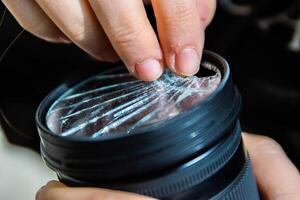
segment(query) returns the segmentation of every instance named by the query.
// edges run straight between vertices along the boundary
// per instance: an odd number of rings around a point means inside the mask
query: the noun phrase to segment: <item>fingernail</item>
[[[176,56],[175,64],[176,72],[177,73],[184,76],[190,76],[195,74],[198,72],[200,65],[200,59],[195,49],[190,48],[186,48],[186,49],[181,50]]]
[[[137,63],[135,67],[135,72],[138,76],[140,78],[143,80],[148,81],[152,81],[158,79],[161,75],[163,70],[162,69],[161,63],[158,60],[154,59],[150,59],[146,60],[141,63]]]

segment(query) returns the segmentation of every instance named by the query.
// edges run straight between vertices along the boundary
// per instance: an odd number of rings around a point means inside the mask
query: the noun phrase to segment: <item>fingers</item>
[[[258,186],[263,195],[265,199],[288,200],[295,200],[300,198],[300,177],[299,172],[286,155],[281,147],[273,140],[268,137],[248,134],[244,134],[243,137],[246,146],[250,154],[252,161],[255,175],[257,180]]]
[[[146,81],[151,81],[159,78],[163,71],[163,64],[165,60],[170,69],[178,74],[186,76],[195,74],[199,68],[204,40],[204,30],[212,18],[215,8],[216,0],[152,0],[158,24],[159,36],[162,47],[161,47],[157,37],[149,22],[144,8],[143,1],[137,0],[120,1],[118,0],[76,0],[72,1],[66,0],[3,0],[4,3],[15,16],[22,26],[27,30],[41,38],[51,41],[58,42],[70,42],[70,40],[90,54],[101,60],[108,61],[117,61],[119,57],[123,60],[130,72],[139,78]]]
[[[131,72],[142,80],[149,81],[157,79],[162,74],[163,70],[162,60],[163,56],[157,37],[149,22],[144,8],[143,1],[137,0],[125,0],[127,1],[113,0],[106,1],[100,0],[89,0],[90,3],[109,39],[120,57],[124,62],[129,70]]]
[[[56,26],[44,12],[40,8],[33,0],[1,0],[7,8],[14,16],[20,25],[26,30],[36,36],[45,40],[52,42],[56,42],[71,43],[68,39]]]
[[[204,43],[204,31],[207,24],[208,24],[214,10],[214,5],[212,0],[209,1],[205,0],[152,0],[152,2],[157,20],[157,25],[161,44],[164,52],[166,63],[172,71],[180,75],[187,76],[192,75],[198,72]]]
[[[43,10],[60,29],[66,35],[77,45],[93,56],[101,60],[110,61],[114,61],[118,60],[118,56],[114,51],[105,34],[97,20],[87,1],[85,0],[71,0],[73,1],[65,0],[35,0]]]
[[[55,181],[50,181],[47,185],[43,187],[37,192],[36,196],[36,200],[47,200],[51,199],[52,200],[87,200],[91,199],[104,200],[108,199],[113,200],[153,200],[153,198],[145,197],[140,195],[128,193],[126,192],[115,191],[106,189],[88,188],[73,188],[67,187],[63,184],[59,182]]]

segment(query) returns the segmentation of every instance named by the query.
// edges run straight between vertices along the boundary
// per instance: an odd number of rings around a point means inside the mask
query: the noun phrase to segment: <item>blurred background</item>
[[[234,81],[243,95],[243,109],[241,115],[242,126],[245,131],[267,135],[278,141],[295,164],[300,168],[300,128],[299,124],[300,106],[300,86],[299,82],[300,52],[300,4],[298,0],[219,0],[216,16],[206,33],[206,49],[212,50],[226,58],[231,66]],[[39,139],[34,122],[34,114],[39,103],[49,92],[77,71],[82,72],[92,70],[102,71],[115,66],[110,64],[98,62],[73,45],[60,45],[48,43],[36,38],[25,31],[10,49],[0,64],[0,120],[3,131],[0,130],[0,199],[19,199],[4,196],[15,191],[15,187],[22,188],[28,188],[18,194],[20,198],[25,195],[32,197],[38,186],[55,177],[43,164],[38,154],[39,150]],[[0,53],[1,55],[22,29],[8,12],[0,29]],[[149,7],[149,16],[155,25],[153,14]],[[4,13],[4,6],[0,2],[0,13]],[[22,147],[33,149],[28,150]]]

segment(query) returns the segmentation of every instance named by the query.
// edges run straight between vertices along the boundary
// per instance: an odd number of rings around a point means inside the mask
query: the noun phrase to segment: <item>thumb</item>
[[[36,200],[76,200],[111,200],[154,200],[153,198],[141,196],[142,195],[127,193],[128,192],[115,191],[107,189],[95,188],[74,188],[68,187],[65,185],[57,181],[51,181],[48,183],[39,190],[36,195]]]
[[[277,142],[270,138],[263,136],[248,134],[244,134],[243,137],[246,146],[248,150],[253,164],[254,172],[257,182],[259,188],[262,194],[265,199],[280,200],[296,200],[300,199],[300,175],[297,169],[289,159],[283,150]]]

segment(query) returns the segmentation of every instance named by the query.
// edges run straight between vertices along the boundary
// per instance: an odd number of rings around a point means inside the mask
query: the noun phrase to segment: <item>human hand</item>
[[[250,155],[254,172],[259,189],[262,195],[263,199],[270,200],[300,200],[300,175],[297,169],[289,159],[281,147],[277,142],[270,138],[264,136],[249,134],[243,134],[243,139],[247,149]]]
[[[121,58],[131,73],[142,80],[149,81],[157,79],[163,72],[164,62],[175,73],[186,76],[195,74],[198,70],[202,53],[204,40],[204,31],[206,27],[210,22],[214,15],[216,0],[152,0],[151,2],[155,12],[157,23],[158,35],[156,35],[148,20],[142,0],[127,0],[125,1],[115,0],[3,0],[2,1],[24,29],[39,37],[48,41],[66,43],[72,42],[93,56],[103,61],[109,61],[113,62]]]
[[[90,188],[74,188],[68,187],[61,183],[57,181],[50,181],[37,192],[36,196],[36,200],[155,200],[152,198],[143,196],[136,194],[129,193],[125,192],[109,190],[110,189]]]
[[[264,199],[271,200],[296,200],[300,199],[300,175],[297,169],[288,158],[280,146],[273,140],[264,136],[245,134],[244,133],[243,138],[251,157],[255,175],[259,189],[262,194]],[[137,200],[150,200],[151,198],[129,193],[104,189],[88,188],[73,188],[67,187],[63,184],[56,181],[52,181],[40,189],[36,197],[37,200],[45,200],[49,199],[54,200],[58,199],[61,200],[86,200],[95,199],[104,200],[108,199]]]

